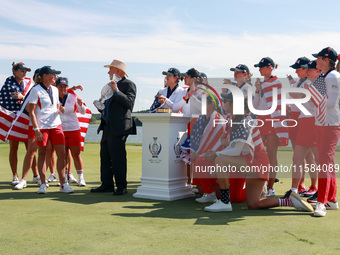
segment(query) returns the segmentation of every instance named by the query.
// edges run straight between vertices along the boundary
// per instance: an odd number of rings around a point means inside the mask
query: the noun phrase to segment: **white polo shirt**
[[[65,110],[65,112],[64,113],[60,113],[61,123],[62,121],[62,127],[63,131],[72,131],[79,130],[80,126],[76,111],[76,108],[82,114],[86,114],[86,108],[84,104],[83,103],[81,107],[77,102],[77,96],[70,93],[68,93],[66,101],[64,106]]]
[[[59,93],[57,88],[51,85],[52,92],[53,104],[49,95],[45,89],[40,85],[33,87],[30,93],[29,98],[29,103],[38,105],[35,112],[38,124],[38,128],[43,129],[52,129],[57,127],[61,124],[61,120],[58,113]]]

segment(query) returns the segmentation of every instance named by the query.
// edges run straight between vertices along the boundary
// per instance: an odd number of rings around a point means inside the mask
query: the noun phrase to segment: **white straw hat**
[[[111,64],[109,65],[107,65],[103,66],[107,68],[114,67],[118,69],[119,69],[124,72],[125,75],[128,76],[126,73],[126,68],[127,70],[126,64],[121,61],[117,60],[113,60]]]

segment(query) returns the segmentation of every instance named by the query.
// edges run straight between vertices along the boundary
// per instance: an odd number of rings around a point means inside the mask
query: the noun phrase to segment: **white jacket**
[[[183,88],[178,86],[174,92],[173,92],[169,98],[166,98],[165,102],[158,108],[169,108],[173,110],[173,112],[177,112],[180,110],[175,111],[172,106],[182,99],[183,92],[184,90]],[[168,87],[167,87],[158,91],[158,94],[162,95],[166,97],[167,95]]]
[[[326,126],[340,126],[340,111],[339,107],[340,93],[340,73],[334,70],[330,72],[329,72],[325,78],[326,86],[327,103],[326,104]]]
[[[77,96],[69,93],[68,94],[64,107],[65,109],[65,113],[60,113],[61,123],[62,121],[62,127],[63,131],[73,131],[78,130],[81,128],[80,127],[76,112],[76,108],[81,114],[85,114],[86,110],[84,103],[83,103],[81,107],[77,102]]]

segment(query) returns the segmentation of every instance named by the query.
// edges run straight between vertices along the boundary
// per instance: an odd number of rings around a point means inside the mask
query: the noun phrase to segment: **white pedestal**
[[[178,148],[178,141],[187,128],[187,124],[190,120],[189,116],[184,118],[182,114],[170,113],[155,113],[151,114],[134,114],[143,124],[142,165],[142,174],[141,181],[142,185],[137,188],[137,192],[133,196],[137,198],[145,198],[150,199],[170,201],[194,196],[190,186],[187,185],[187,179],[186,168],[184,162],[180,160]]]

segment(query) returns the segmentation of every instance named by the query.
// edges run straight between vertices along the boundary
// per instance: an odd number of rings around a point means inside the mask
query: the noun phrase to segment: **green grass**
[[[204,205],[196,204],[192,198],[169,202],[133,198],[132,195],[140,184],[141,170],[141,146],[128,145],[128,192],[127,196],[115,197],[111,193],[99,194],[90,194],[90,188],[99,186],[99,143],[87,143],[83,155],[87,187],[73,186],[75,194],[59,194],[57,184],[52,184],[45,195],[36,194],[38,187],[30,183],[27,188],[21,191],[14,191],[10,185],[11,175],[8,160],[8,144],[0,143],[0,150],[0,248],[0,254],[300,254],[340,254],[340,244],[338,240],[340,229],[340,215],[338,211],[328,211],[325,218],[313,218],[310,213],[297,212],[292,208],[280,208],[252,211],[247,209],[245,203],[233,204],[233,212],[215,214],[203,212]],[[291,164],[292,150],[279,151],[279,164]],[[277,195],[282,195],[290,186],[290,179],[280,178],[281,183],[275,186]],[[21,144],[19,155],[19,175],[21,175],[21,163],[25,151]],[[338,151],[336,157],[338,160],[340,155]],[[31,181],[31,172],[28,180]]]

